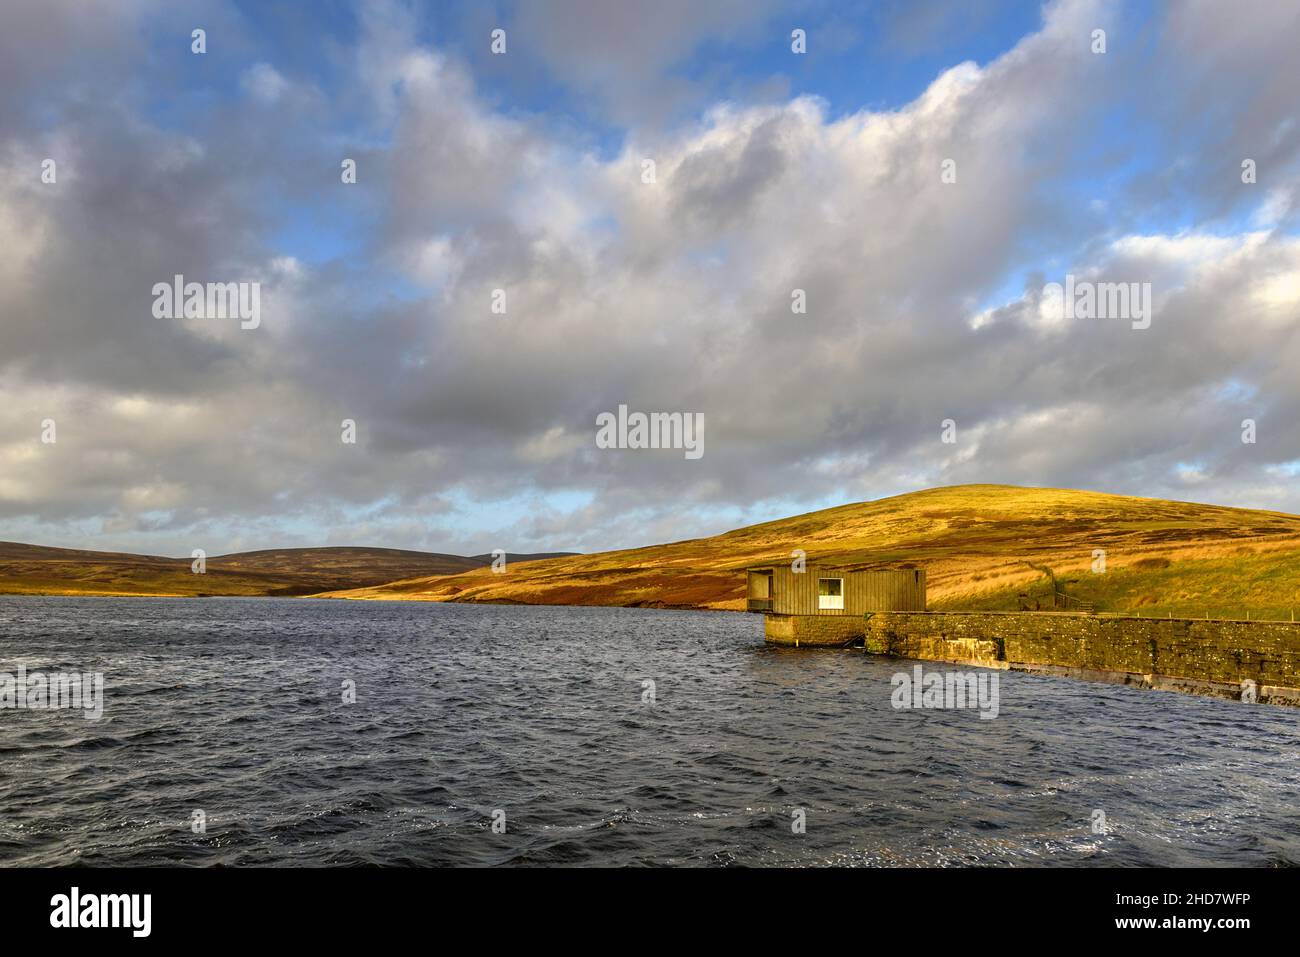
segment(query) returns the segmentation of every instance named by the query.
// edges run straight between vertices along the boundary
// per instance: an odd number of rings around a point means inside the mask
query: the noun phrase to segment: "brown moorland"
[[[340,598],[633,606],[740,610],[744,605],[744,568],[754,564],[790,561],[792,550],[803,549],[809,560],[861,569],[919,567],[926,569],[931,608],[1010,609],[1041,606],[1052,592],[1042,568],[1053,570],[1064,592],[1103,611],[1134,611],[1153,615],[1284,618],[1300,608],[1300,515],[1072,490],[991,485],[969,485],[926,490],[868,502],[850,504],[742,528],[715,536],[647,547],[510,564],[503,575],[483,568],[461,573],[422,576],[383,585],[326,593]],[[1093,572],[1096,549],[1105,551],[1105,573]]]
[[[399,578],[426,575],[446,575],[484,566],[489,559],[379,548],[341,547],[276,549],[207,557],[205,575],[192,572],[190,559],[54,548],[0,541],[0,594],[139,596],[297,596],[333,589],[376,585]]]

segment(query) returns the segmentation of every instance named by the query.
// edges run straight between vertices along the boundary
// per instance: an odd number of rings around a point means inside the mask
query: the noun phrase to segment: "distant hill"
[[[227,596],[289,596],[376,585],[402,578],[455,574],[487,565],[492,556],[471,557],[383,548],[337,547],[272,549],[207,557],[206,575],[192,573],[190,559],[65,549],[0,541],[0,594]]]
[[[580,554],[575,552],[516,553],[506,552],[505,557],[508,563],[523,562],[541,560],[559,557],[568,557]],[[490,565],[494,557],[491,553],[471,557],[481,565]]]
[[[433,575],[334,593],[329,597],[741,609],[744,605],[744,567],[758,563],[790,561],[791,550],[804,549],[809,559],[860,568],[923,567],[927,571],[930,605],[935,608],[1012,608],[1043,603],[1051,593],[1046,576],[1026,563],[1053,569],[1065,592],[1102,610],[1139,610],[1147,614],[1283,617],[1300,608],[1300,515],[1069,490],[973,485],[926,490],[869,502],[855,503],[734,530],[721,535],[656,546],[511,564],[504,575],[481,569],[452,575]],[[1106,573],[1093,574],[1094,549],[1106,551]]]

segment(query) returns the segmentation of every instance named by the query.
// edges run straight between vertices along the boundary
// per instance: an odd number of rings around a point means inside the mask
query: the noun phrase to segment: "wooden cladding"
[[[925,572],[920,569],[849,571],[832,567],[809,565],[801,572],[796,572],[787,564],[748,570],[747,605],[751,610],[790,615],[838,615],[859,616],[872,611],[924,611],[926,606]],[[823,580],[839,582],[838,586]]]

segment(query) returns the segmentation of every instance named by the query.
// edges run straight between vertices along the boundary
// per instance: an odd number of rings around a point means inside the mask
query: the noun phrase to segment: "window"
[[[818,610],[843,610],[844,606],[843,593],[843,578],[818,578]]]

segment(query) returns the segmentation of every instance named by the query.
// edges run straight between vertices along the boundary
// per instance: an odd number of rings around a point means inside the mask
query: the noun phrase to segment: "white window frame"
[[[844,610],[844,579],[840,577],[818,577],[818,610]],[[822,595],[820,586],[822,581],[838,581],[840,585],[838,595]]]

